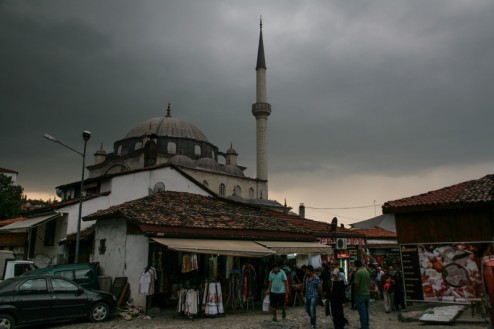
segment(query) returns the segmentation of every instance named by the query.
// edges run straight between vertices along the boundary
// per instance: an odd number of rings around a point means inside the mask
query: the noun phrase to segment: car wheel
[[[104,321],[108,319],[110,315],[110,310],[107,304],[100,302],[101,303],[97,303],[92,306],[89,314],[89,318],[91,322],[100,322]]]
[[[13,329],[15,328],[15,324],[14,319],[10,316],[6,314],[0,314],[0,329]]]

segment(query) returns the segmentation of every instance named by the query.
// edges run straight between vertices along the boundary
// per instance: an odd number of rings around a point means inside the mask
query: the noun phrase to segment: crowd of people
[[[384,270],[379,266],[367,265],[357,258],[353,263],[347,276],[342,268],[335,264],[323,262],[321,268],[314,269],[311,264],[292,271],[275,263],[269,275],[269,285],[266,293],[269,297],[272,317],[272,321],[278,321],[277,311],[281,310],[283,320],[287,317],[286,306],[292,294],[291,290],[299,290],[303,292],[304,306],[311,328],[316,328],[318,305],[324,306],[325,316],[331,316],[335,329],[344,329],[349,323],[344,314],[344,306],[348,301],[352,310],[357,310],[359,316],[361,329],[369,329],[369,303],[376,299],[384,299],[384,311],[388,313],[397,310],[405,309],[405,303],[402,274],[391,266]],[[291,271],[294,279],[292,286],[288,281],[285,271]]]

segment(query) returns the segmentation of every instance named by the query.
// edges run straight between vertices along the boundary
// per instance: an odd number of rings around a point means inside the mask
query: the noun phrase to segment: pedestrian
[[[360,329],[369,329],[369,310],[370,292],[369,288],[371,281],[370,273],[368,271],[363,265],[361,259],[355,260],[355,265],[357,269],[354,276],[353,284],[355,288],[355,301],[357,309],[359,314],[360,322]]]
[[[310,322],[311,328],[316,328],[316,309],[318,304],[319,296],[322,296],[322,287],[320,279],[314,272],[314,269],[312,265],[308,265],[306,269],[306,274],[304,282],[303,289],[305,289],[305,309],[306,313],[310,316]]]
[[[330,266],[331,265],[326,262],[322,262],[323,270],[321,274],[320,279],[322,282],[322,289],[323,293],[322,296],[325,300],[324,304],[325,310],[325,314],[327,317],[330,313],[329,304],[329,300],[331,292],[331,285],[332,281],[331,278],[332,274],[331,271]]]
[[[286,301],[288,296],[289,290],[287,277],[285,272],[279,268],[278,264],[274,263],[271,271],[269,274],[269,283],[268,288],[266,292],[270,299],[270,305],[272,313],[272,321],[277,321],[277,309],[280,308],[282,309],[282,318],[285,319],[286,317]]]
[[[339,280],[343,282],[345,286],[347,283],[347,281],[345,273],[343,268],[341,267],[338,268],[339,272]]]
[[[344,309],[343,309],[346,297],[345,296],[345,286],[344,281],[341,280],[340,273],[341,273],[338,269],[334,269],[332,275],[332,281],[330,297],[330,303],[332,319],[334,324],[334,329],[343,329],[348,322],[344,315]]]
[[[395,289],[394,304],[395,310],[403,310],[406,308],[405,299],[405,295],[403,283],[403,279],[401,271],[397,270],[395,276]]]
[[[388,313],[394,310],[394,303],[395,283],[395,279],[393,275],[391,275],[393,268],[390,266],[388,271],[382,276],[381,280],[381,284],[383,285],[384,307],[386,313]]]
[[[347,286],[347,290],[348,288],[350,292],[350,296],[351,308],[352,310],[356,310],[355,299],[355,288],[353,284],[354,279],[354,275],[356,270],[353,266],[350,271],[350,274]]]
[[[385,274],[381,267],[378,266],[377,269],[376,278],[375,283],[378,288],[379,292],[378,298],[382,299],[383,298],[383,286],[381,280],[382,280],[382,276]]]

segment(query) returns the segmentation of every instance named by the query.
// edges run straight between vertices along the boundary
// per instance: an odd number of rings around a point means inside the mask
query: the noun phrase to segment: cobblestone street
[[[110,321],[98,324],[87,322],[68,323],[45,326],[42,328],[71,329],[91,329],[142,328],[153,329],[157,328],[184,329],[220,329],[224,328],[237,329],[259,328],[264,329],[288,328],[292,329],[301,328],[310,328],[309,319],[301,306],[290,308],[287,313],[287,319],[276,322],[271,321],[271,315],[260,310],[260,305],[256,305],[256,310],[230,312],[223,316],[191,319],[181,316],[177,316],[173,310],[162,311],[149,319],[140,316],[128,321],[116,315]],[[471,311],[468,307],[454,324],[425,324],[416,320],[404,322],[399,320],[400,312],[385,313],[383,308],[382,301],[371,303],[370,312],[370,329],[393,329],[397,328],[404,329],[429,328],[434,329],[460,329],[487,328],[487,322],[476,312],[473,317]],[[317,328],[333,328],[331,318],[324,316],[324,307],[318,307]],[[358,312],[347,307],[344,312],[350,323],[346,328],[353,329],[359,329]],[[423,311],[425,307],[417,307],[413,306],[408,308],[404,314],[410,314]]]

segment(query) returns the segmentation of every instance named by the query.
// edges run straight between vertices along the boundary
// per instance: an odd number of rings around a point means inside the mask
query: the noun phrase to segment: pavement
[[[107,322],[97,324],[84,321],[51,325],[35,328],[78,329],[115,329],[119,328],[174,329],[280,329],[295,329],[310,328],[309,319],[302,306],[291,307],[287,311],[287,318],[281,321],[281,314],[278,314],[279,322],[273,322],[271,314],[261,311],[261,303],[255,303],[255,308],[250,310],[240,309],[233,311],[226,310],[225,315],[210,317],[188,317],[178,314],[172,309],[155,309],[150,311],[149,315],[139,314],[128,321],[117,315]],[[475,308],[472,316],[471,306],[465,306],[464,310],[454,322],[449,324],[431,324],[418,321],[421,315],[433,308],[442,305],[434,304],[414,303],[402,311],[385,313],[382,300],[370,303],[370,329],[424,329],[428,328],[435,329],[465,329],[488,328],[487,318]],[[360,329],[358,312],[349,308],[347,303],[345,310],[345,315],[351,324],[344,329]],[[317,328],[334,328],[331,318],[324,316],[324,307],[317,307]]]

